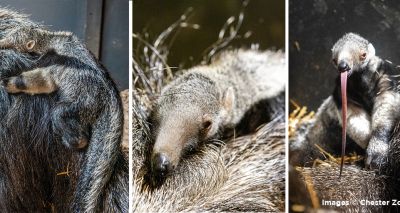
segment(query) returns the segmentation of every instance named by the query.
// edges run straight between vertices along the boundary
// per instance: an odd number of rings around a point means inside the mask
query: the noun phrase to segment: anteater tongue
[[[345,152],[346,144],[346,137],[347,117],[347,74],[348,74],[346,70],[345,72],[341,72],[340,76],[341,80],[341,88],[342,108],[342,147],[341,158],[340,171],[339,178],[341,177],[344,161]]]

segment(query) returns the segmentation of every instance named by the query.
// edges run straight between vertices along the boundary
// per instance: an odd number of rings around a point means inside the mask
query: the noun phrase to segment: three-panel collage
[[[144,213],[207,212],[372,212],[400,212],[400,3],[395,0],[357,0],[345,1],[323,0],[29,0],[0,0],[0,212],[83,212]]]

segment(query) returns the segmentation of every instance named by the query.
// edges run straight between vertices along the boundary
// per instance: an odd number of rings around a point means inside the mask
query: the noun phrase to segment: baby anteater
[[[43,54],[54,48],[53,46],[56,45],[57,40],[63,37],[69,37],[73,34],[69,32],[51,32],[47,30],[35,27],[29,26],[21,26],[10,30],[5,37],[0,40],[0,48],[5,49],[14,49],[20,52],[31,52],[41,54]]]
[[[81,106],[81,108],[71,105],[67,109],[66,106],[76,101],[72,94],[80,94],[74,92],[78,92],[86,96],[89,91],[81,90],[84,88],[78,88],[77,81],[80,78],[90,84],[90,76],[86,76],[85,72],[77,72],[73,69],[68,68],[67,61],[66,64],[38,68],[24,72],[20,75],[7,78],[0,82],[9,93],[26,93],[31,95],[44,94],[49,94],[54,92],[61,86],[60,94],[63,103],[54,112],[55,120],[61,122],[54,122],[54,129],[61,137],[62,141],[67,147],[74,148],[85,148],[88,142],[90,120],[87,124],[80,122],[79,113],[91,106]],[[65,52],[65,48],[68,42],[73,42],[74,36],[69,32],[52,32],[39,28],[22,26],[10,30],[4,38],[0,40],[0,48],[13,49],[23,53],[33,53],[42,56],[46,54],[59,54],[60,56],[68,58],[69,54]],[[74,86],[70,85],[68,80],[74,79]],[[71,58],[81,64],[85,64],[75,59]],[[89,101],[95,101],[92,99],[86,99]],[[96,93],[92,93],[91,96],[96,95]],[[81,86],[87,87],[89,84]]]
[[[81,42],[72,33],[60,32],[50,32],[37,27],[16,27],[7,31],[0,43],[3,48],[13,48],[22,52],[28,52],[39,57],[39,61],[32,70],[25,71],[16,76],[12,76],[2,80],[3,86],[11,93],[27,93],[32,95],[41,94],[56,93],[57,101],[51,112],[52,129],[55,135],[61,139],[66,146],[76,148],[83,148],[88,144],[79,177],[73,207],[74,212],[93,212],[103,208],[100,202],[104,195],[104,191],[114,170],[116,160],[118,156],[121,140],[123,120],[122,108],[118,90],[107,72],[97,61]]]
[[[284,54],[280,52],[267,51],[263,52],[252,50],[225,51],[208,66],[199,66],[192,68],[166,86],[156,102],[152,116],[153,130],[155,142],[151,154],[151,160],[152,174],[157,180],[161,179],[177,166],[183,155],[195,150],[202,143],[218,138],[218,133],[224,128],[231,128],[238,124],[244,115],[255,103],[275,96],[284,91],[286,79],[284,69],[285,65]]]
[[[317,150],[311,151],[315,143],[319,144],[328,152],[333,151],[336,143],[329,143],[333,140],[331,136],[338,133],[332,130],[343,125],[344,132],[343,139],[347,136],[361,148],[366,150],[365,165],[372,169],[383,169],[387,166],[388,162],[389,141],[393,130],[400,117],[400,95],[398,89],[399,84],[397,79],[399,72],[393,64],[376,56],[374,47],[370,42],[358,35],[353,33],[348,33],[338,40],[332,48],[332,60],[335,67],[341,76],[337,78],[336,87],[332,96],[325,100],[319,109],[313,124],[306,132],[304,136],[297,137],[303,141],[293,144],[293,152],[303,151],[297,153],[295,161],[302,162],[301,158],[304,158],[319,152]],[[343,113],[345,119],[341,118],[340,113],[347,109],[347,113]],[[343,149],[345,145],[343,142]],[[344,148],[342,152],[344,155]]]

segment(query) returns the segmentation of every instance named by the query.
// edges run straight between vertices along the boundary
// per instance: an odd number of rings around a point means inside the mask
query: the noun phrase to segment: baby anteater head
[[[220,128],[228,123],[234,107],[234,93],[233,88],[228,88],[221,91],[215,83],[198,73],[192,73],[179,79],[166,88],[158,100],[153,113],[152,118],[154,138],[154,145],[150,156],[152,174],[153,178],[162,179],[173,170],[179,163],[183,156],[196,150],[203,143],[215,138]]]
[[[335,66],[339,72],[348,72],[349,76],[353,72],[360,71],[366,67],[371,58],[375,56],[375,50],[373,46],[369,41],[358,35],[353,33],[347,33],[335,43],[332,49],[332,61]]]
[[[6,34],[0,41],[0,49],[14,49],[20,52],[25,53],[36,53],[41,55],[53,49],[53,45],[57,39],[64,37],[72,36],[72,33],[68,32],[53,32],[36,27],[24,26],[20,27],[17,27],[8,31]]]

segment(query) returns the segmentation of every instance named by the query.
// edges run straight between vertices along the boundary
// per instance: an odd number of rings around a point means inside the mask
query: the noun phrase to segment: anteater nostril
[[[350,70],[349,69],[349,68],[348,64],[344,61],[340,61],[338,65],[338,71],[342,72]]]
[[[158,153],[154,155],[153,160],[153,169],[156,174],[159,175],[163,176],[167,174],[171,167],[171,164],[168,158],[165,154],[159,153]]]

